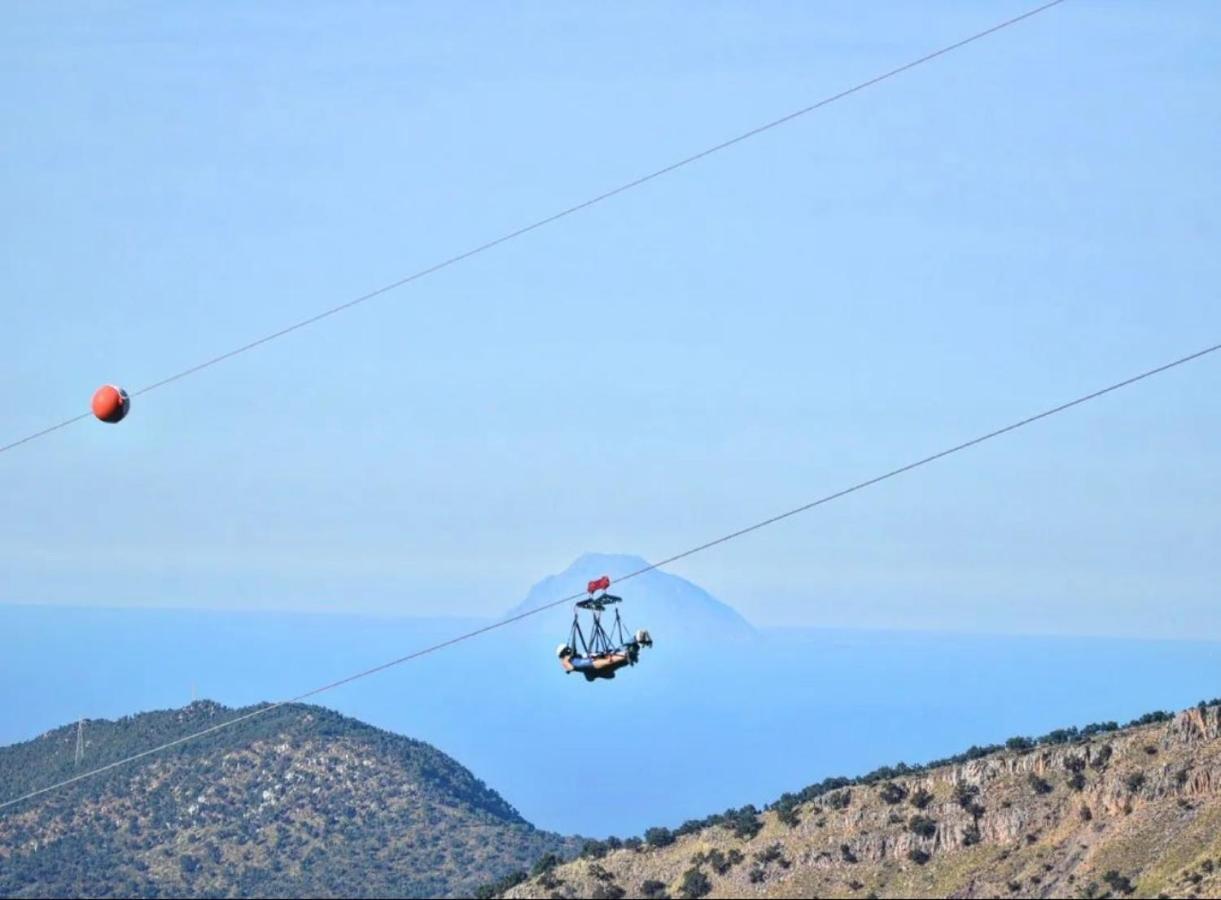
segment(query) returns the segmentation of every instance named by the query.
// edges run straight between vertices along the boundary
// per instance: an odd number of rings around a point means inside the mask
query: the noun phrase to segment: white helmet
[[[573,654],[573,650],[566,644],[560,644],[556,650],[556,656],[562,659]]]

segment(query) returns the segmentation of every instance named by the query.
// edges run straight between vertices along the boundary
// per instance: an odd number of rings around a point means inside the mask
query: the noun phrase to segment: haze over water
[[[1037,735],[1058,727],[1114,719],[1123,722],[1156,708],[1177,709],[1221,692],[1221,645],[1209,642],[818,629],[744,631],[732,612],[681,579],[658,573],[654,580],[623,587],[626,624],[650,626],[657,644],[611,683],[590,684],[560,672],[553,649],[567,634],[570,612],[563,607],[318,697],[317,701],[373,724],[434,744],[466,765],[539,827],[592,836],[627,835],[750,802],[760,805],[829,775],[855,775],[884,764],[923,761],[1019,734]],[[481,621],[142,609],[72,609],[0,605],[0,630],[11,649],[0,657],[0,743],[20,741],[81,716],[112,718],[149,709],[184,705],[195,694],[233,706],[284,698],[471,629]],[[562,578],[540,584],[523,605],[534,604],[616,558],[581,559]],[[693,628],[684,630],[669,613],[680,605]],[[704,598],[705,609],[689,606],[690,598]]]

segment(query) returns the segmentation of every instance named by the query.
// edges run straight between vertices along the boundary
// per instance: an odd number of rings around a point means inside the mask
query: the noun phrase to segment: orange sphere
[[[128,412],[130,407],[130,399],[128,394],[124,389],[111,385],[104,385],[97,390],[93,396],[91,405],[93,413],[99,420],[109,423],[116,423],[122,420]]]

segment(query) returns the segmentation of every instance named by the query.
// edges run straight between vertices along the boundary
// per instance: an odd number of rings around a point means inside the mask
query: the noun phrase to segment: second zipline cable
[[[577,213],[771,130],[1014,25],[1061,4],[1067,0],[1052,0],[1046,3],[875,76],[813,103],[578,203],[354,298],[313,315],[133,391],[133,396],[143,395],[323,320]],[[88,418],[89,413],[72,417],[0,447],[1,453]]]
[[[668,564],[730,541],[950,456],[1207,356],[1221,350],[1221,343],[1208,347],[1124,379],[919,459],[705,542],[632,572],[621,574],[614,578],[615,584],[634,578]],[[302,701],[449,647],[583,597],[582,592],[543,605],[309,690],[294,697],[263,706],[237,717],[0,803],[1,810],[161,752],[273,711],[286,705]]]

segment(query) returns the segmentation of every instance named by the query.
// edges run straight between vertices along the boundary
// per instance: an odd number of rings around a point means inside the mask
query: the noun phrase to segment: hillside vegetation
[[[483,891],[513,897],[855,897],[1221,897],[1221,710],[1214,701],[1174,716],[1156,712],[1121,729],[1113,723],[1054,732],[1038,740],[1014,738],[1004,747],[974,748],[961,756],[917,769],[899,766],[856,779],[832,779],[783,798],[763,812],[747,806],[672,830],[651,828],[642,839],[591,842],[578,860],[565,864],[553,857],[536,862],[530,877],[512,876]]]
[[[0,812],[0,895],[12,897],[114,896],[468,896],[477,886],[549,853],[564,854],[571,842],[533,828],[511,806],[451,758],[427,744],[386,732],[318,707],[294,704]],[[247,712],[203,701],[182,709],[86,723],[85,770]],[[0,798],[9,799],[75,774],[76,725],[0,750]]]

